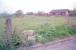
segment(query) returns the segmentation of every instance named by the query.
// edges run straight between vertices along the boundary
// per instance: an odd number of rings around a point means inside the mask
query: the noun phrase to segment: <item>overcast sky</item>
[[[53,9],[73,9],[74,6],[76,2],[76,0],[0,0],[0,12],[7,11],[10,13],[12,13],[16,11],[16,10],[20,10],[18,9],[25,11],[23,12],[27,12],[34,11],[32,12],[43,11],[48,12]]]

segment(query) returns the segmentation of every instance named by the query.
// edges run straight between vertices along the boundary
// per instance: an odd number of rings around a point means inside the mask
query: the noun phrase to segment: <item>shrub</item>
[[[11,40],[11,46],[8,45],[10,45],[9,42],[5,42],[7,41],[3,39],[1,40],[0,41],[0,50],[16,50],[16,49],[20,44],[21,43],[20,39],[18,35],[14,34]]]
[[[18,34],[15,33],[12,38],[12,44],[14,47],[15,48],[19,47],[21,43],[21,40]]]
[[[76,29],[74,29],[66,25],[55,26],[48,24],[44,25],[40,26],[41,27],[37,29],[36,32],[38,33],[36,39],[37,37],[37,41],[43,43],[44,43],[54,40],[58,38],[62,38],[73,35],[76,33]]]
[[[6,42],[2,41],[0,41],[0,50],[15,50],[15,48],[11,47],[8,46]]]

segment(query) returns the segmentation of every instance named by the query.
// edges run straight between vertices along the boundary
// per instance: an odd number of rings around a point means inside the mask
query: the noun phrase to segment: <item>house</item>
[[[54,10],[50,11],[49,15],[54,16],[68,16],[70,11],[71,10],[65,9],[57,9],[59,10]]]
[[[72,10],[69,12],[69,16],[76,16],[76,10]]]

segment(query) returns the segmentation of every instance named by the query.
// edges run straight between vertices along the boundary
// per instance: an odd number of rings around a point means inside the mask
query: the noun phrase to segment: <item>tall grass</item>
[[[52,41],[56,39],[63,38],[69,36],[75,35],[76,33],[76,29],[74,29],[66,25],[62,25],[65,24],[65,18],[63,17],[25,17],[23,18],[12,18],[13,20],[12,19],[13,23],[13,29],[15,26],[15,31],[16,31],[14,36],[13,37],[12,42],[13,48],[9,47],[8,46],[6,42],[4,41],[5,33],[6,35],[5,30],[5,19],[3,18],[0,19],[0,50],[15,50],[15,49],[21,42],[23,38],[19,37],[21,36],[21,32],[24,30],[27,30],[32,29],[36,31],[36,36],[37,42],[44,43],[46,43]],[[74,19],[76,19],[75,17]]]
[[[17,46],[18,48],[21,42],[20,39],[18,35],[12,35],[12,39],[10,39],[11,41],[11,45],[8,40],[7,42],[6,39],[4,39],[0,40],[0,50],[16,50]]]
[[[37,36],[37,40],[42,43],[44,43],[55,40],[56,39],[62,38],[74,35],[76,34],[76,29],[74,29],[70,27],[65,25],[55,26],[47,24],[45,25],[39,27],[41,28],[37,29],[37,34],[38,32]]]

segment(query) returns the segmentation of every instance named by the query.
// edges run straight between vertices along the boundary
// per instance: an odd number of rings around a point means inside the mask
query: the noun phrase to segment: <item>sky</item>
[[[18,10],[22,10],[24,13],[28,12],[32,12],[30,11],[34,12],[41,11],[48,12],[52,10],[53,9],[73,9],[74,5],[75,7],[76,0],[0,0],[0,12],[5,12],[5,11],[9,13],[13,13]]]

